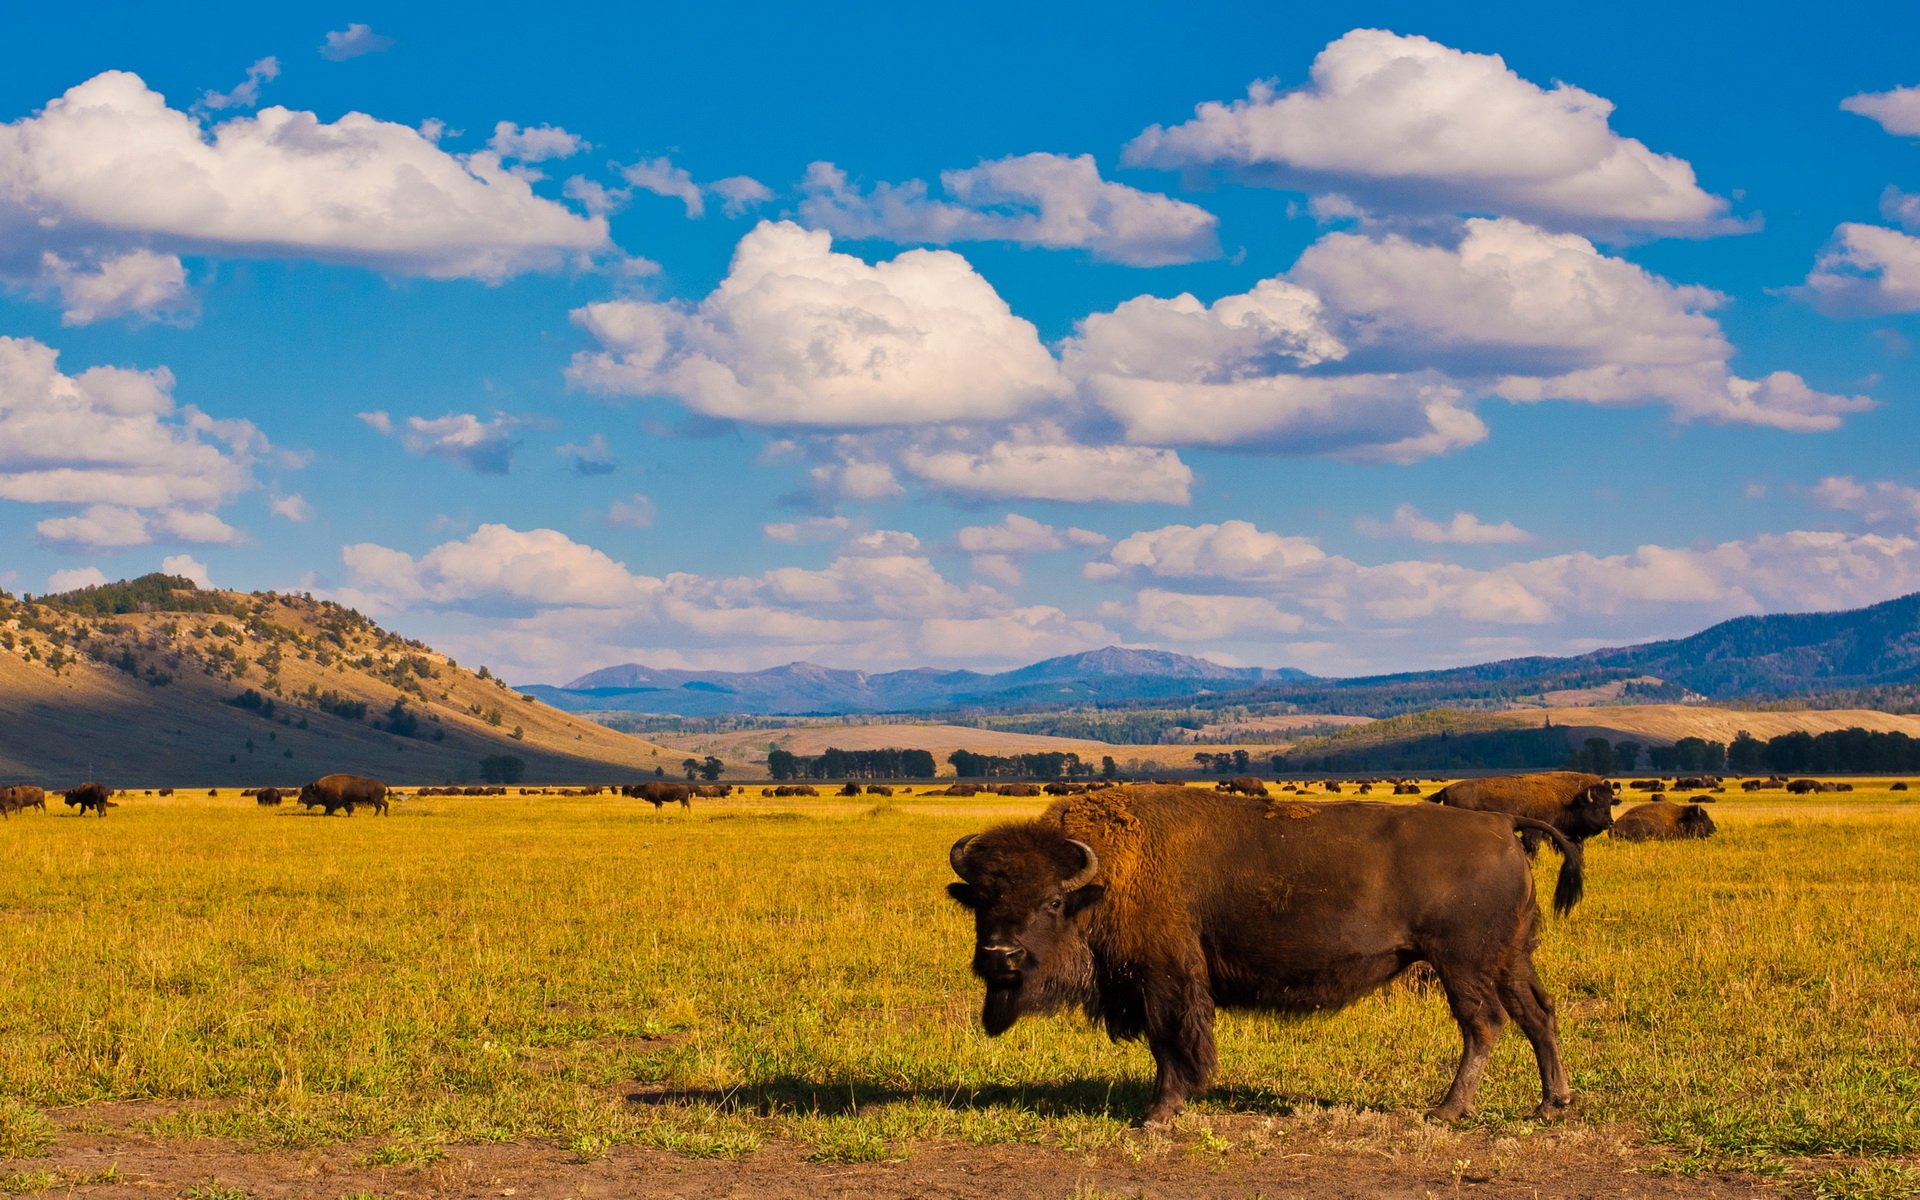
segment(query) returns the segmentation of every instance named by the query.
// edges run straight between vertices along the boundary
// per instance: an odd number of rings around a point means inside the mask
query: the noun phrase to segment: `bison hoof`
[[[1172,1128],[1176,1122],[1181,1110],[1176,1106],[1154,1106],[1147,1111],[1140,1124],[1143,1129],[1164,1131]]]
[[[1552,1097],[1544,1098],[1529,1116],[1538,1121],[1554,1121],[1567,1114],[1573,1106],[1573,1097],[1570,1095],[1557,1098]]]
[[[1471,1110],[1464,1104],[1443,1103],[1427,1111],[1425,1119],[1432,1122],[1450,1124],[1459,1122],[1471,1115]]]

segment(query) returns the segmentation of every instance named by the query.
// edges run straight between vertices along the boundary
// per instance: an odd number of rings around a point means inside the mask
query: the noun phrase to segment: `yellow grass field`
[[[1342,1013],[1302,1019],[1223,1017],[1220,1080],[1171,1136],[1135,1131],[1151,1067],[1140,1045],[1116,1046],[1074,1018],[1030,1019],[995,1041],[978,1031],[967,916],[944,897],[947,846],[958,834],[1039,810],[1040,802],[996,797],[705,801],[688,814],[608,798],[436,798],[402,802],[389,818],[307,816],[237,796],[128,797],[104,819],[26,813],[0,824],[0,1192],[121,1186],[132,1163],[214,1163],[202,1197],[247,1195],[247,1163],[337,1163],[360,1183],[272,1194],[388,1194],[459,1189],[432,1172],[515,1151],[559,1170],[699,1170],[708,1159],[783,1170],[800,1193],[836,1165],[1052,1162],[1056,1173],[1003,1195],[1105,1195],[1074,1172],[1197,1173],[1194,1186],[1302,1169],[1290,1154],[1399,1162],[1423,1180],[1475,1177],[1551,1190],[1554,1156],[1600,1154],[1627,1194],[1666,1194],[1709,1178],[1818,1196],[1897,1196],[1920,1180],[1920,802],[1868,782],[1847,796],[1727,795],[1714,809],[1723,834],[1704,844],[1589,843],[1587,900],[1569,918],[1547,921],[1538,962],[1556,999],[1580,1109],[1551,1131],[1523,1121],[1537,1089],[1524,1040],[1508,1031],[1468,1130],[1424,1128],[1417,1116],[1445,1084],[1459,1043],[1439,992],[1402,982]]]

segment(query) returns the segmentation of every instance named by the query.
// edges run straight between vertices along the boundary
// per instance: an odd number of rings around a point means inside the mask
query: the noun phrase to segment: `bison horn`
[[[1093,848],[1085,842],[1068,838],[1068,844],[1079,848],[1084,856],[1084,865],[1080,871],[1063,881],[1061,886],[1063,891],[1077,890],[1090,882],[1099,870],[1099,859]]]
[[[968,845],[979,835],[973,834],[961,836],[950,848],[950,863],[955,873],[963,879],[967,878],[966,872],[963,868],[963,861]]]

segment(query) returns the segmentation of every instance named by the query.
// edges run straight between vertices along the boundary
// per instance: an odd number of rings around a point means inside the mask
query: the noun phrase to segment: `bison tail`
[[[1512,819],[1516,832],[1524,829],[1544,835],[1550,839],[1563,859],[1557,878],[1553,900],[1553,908],[1556,915],[1565,915],[1581,900],[1584,890],[1584,857],[1582,845],[1548,823],[1517,816]]]

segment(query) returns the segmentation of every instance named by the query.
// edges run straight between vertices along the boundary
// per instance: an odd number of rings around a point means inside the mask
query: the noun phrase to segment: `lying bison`
[[[1551,826],[1573,841],[1581,841],[1605,831],[1612,822],[1612,807],[1618,800],[1610,784],[1597,775],[1566,771],[1466,779],[1436,791],[1427,800],[1450,807],[1520,816]],[[1540,836],[1530,832],[1522,835],[1529,856],[1537,851]]]
[[[63,792],[64,804],[78,810],[76,815],[84,816],[90,809],[103,819],[113,790],[97,782],[87,782]]]
[[[986,985],[982,1026],[996,1036],[1024,1015],[1078,1006],[1116,1040],[1145,1037],[1157,1068],[1147,1124],[1169,1122],[1217,1065],[1212,1021],[1216,1008],[1308,1013],[1337,1008],[1381,987],[1417,961],[1432,964],[1446,990],[1465,1045],[1452,1085],[1431,1115],[1448,1121],[1465,1117],[1503,1022],[1514,1017],[1533,1044],[1544,1092],[1535,1116],[1555,1117],[1573,1098],[1559,1054],[1554,1011],[1531,963],[1539,919],[1530,864],[1513,836],[1522,829],[1552,840],[1563,856],[1554,899],[1557,912],[1570,909],[1582,891],[1581,847],[1554,828],[1524,817],[1380,803],[1270,804],[1173,788],[1104,791],[1055,803],[1036,821],[1001,825],[953,844],[951,897],[975,913],[973,969]]]
[[[1697,803],[1682,804],[1661,801],[1638,805],[1628,810],[1616,819],[1610,831],[1610,837],[1628,841],[1669,840],[1711,837],[1718,829],[1706,809]]]
[[[326,776],[302,786],[298,796],[299,803],[308,809],[322,807],[327,817],[341,811],[351,816],[359,806],[371,808],[379,815],[388,815],[387,785],[378,780],[354,774],[337,773]]]

